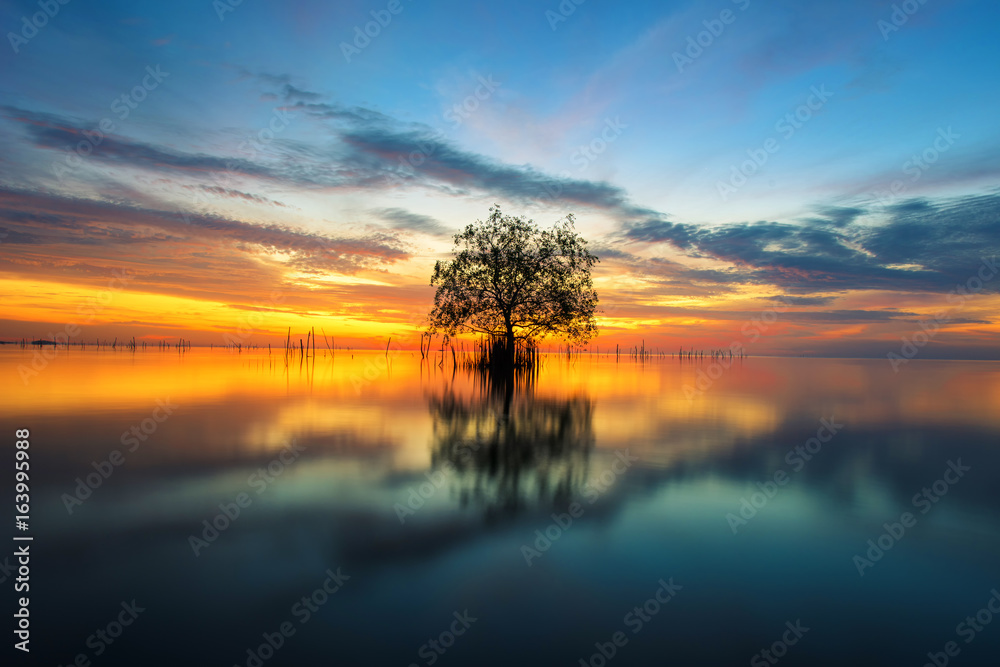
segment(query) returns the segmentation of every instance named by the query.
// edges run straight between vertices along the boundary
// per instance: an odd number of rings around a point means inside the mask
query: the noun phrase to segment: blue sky
[[[626,335],[644,325],[673,337],[685,303],[718,309],[724,316],[704,319],[707,336],[724,344],[760,301],[783,294],[820,294],[831,312],[879,311],[884,316],[859,315],[852,333],[876,347],[907,328],[981,261],[973,254],[997,248],[1000,237],[982,216],[995,219],[1000,143],[996,78],[1000,46],[993,35],[1000,9],[991,2],[768,1],[584,3],[532,2],[241,2],[118,3],[71,0],[34,33],[23,21],[42,10],[36,1],[0,4],[5,43],[0,50],[0,123],[7,147],[0,159],[0,183],[8,200],[0,223],[36,255],[0,255],[7,278],[87,284],[94,267],[108,265],[124,235],[134,250],[157,244],[136,267],[150,292],[243,304],[273,281],[361,303],[396,291],[400,312],[384,314],[399,325],[425,294],[427,268],[449,248],[449,234],[484,214],[493,201],[545,224],[573,212],[580,228],[604,252],[603,289],[617,307],[605,330]],[[235,284],[210,295],[164,275],[161,265],[224,227],[217,253],[185,270],[196,284],[238,264],[250,279],[245,294]],[[101,205],[108,219],[98,223],[104,253],[68,239],[95,238],[82,221],[52,223],[82,202]],[[878,255],[875,246],[918,227],[940,254]],[[995,347],[995,320],[966,312],[974,326],[955,331],[954,344]],[[126,220],[135,209],[154,217],[174,213],[202,225],[197,234],[149,221],[141,234]],[[813,337],[791,325],[776,350],[820,351]],[[94,132],[105,118],[114,126],[98,144],[66,162],[83,131]],[[343,244],[323,258],[296,245],[311,235]],[[70,269],[55,275],[37,267],[40,257],[61,257]],[[374,17],[386,23],[367,44],[354,38]],[[801,259],[838,260],[815,273]],[[126,116],[117,100],[136,93]],[[955,228],[944,240],[933,235],[942,224]],[[739,249],[717,241],[743,237]],[[289,278],[288,266],[308,267]],[[357,285],[384,290],[375,297]]]

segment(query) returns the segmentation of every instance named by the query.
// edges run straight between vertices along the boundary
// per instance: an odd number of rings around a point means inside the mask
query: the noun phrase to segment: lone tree
[[[450,336],[468,332],[488,335],[493,341],[504,341],[507,360],[512,362],[518,341],[530,344],[550,334],[559,335],[575,342],[584,342],[596,334],[595,312],[598,299],[591,278],[591,267],[600,260],[586,251],[587,242],[575,232],[573,215],[568,215],[548,230],[540,230],[531,220],[503,215],[498,205],[494,205],[486,222],[477,221],[455,236],[453,261],[436,263],[431,282],[437,289],[430,317],[429,333],[441,331]]]

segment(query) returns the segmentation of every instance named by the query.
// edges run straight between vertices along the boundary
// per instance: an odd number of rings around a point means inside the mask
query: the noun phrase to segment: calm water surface
[[[30,428],[32,475],[32,657],[39,664],[69,664],[81,653],[95,665],[604,665],[770,665],[761,650],[788,665],[922,665],[953,640],[953,665],[995,665],[1000,649],[1000,617],[983,611],[1000,585],[1000,363],[913,361],[895,374],[886,360],[747,359],[707,381],[707,362],[615,363],[614,358],[548,358],[537,378],[488,380],[401,354],[339,352],[302,365],[264,354],[63,351],[25,385],[17,372],[32,353],[0,349],[4,393],[0,427],[12,449],[15,429]],[[117,638],[98,638],[133,599],[143,610]]]

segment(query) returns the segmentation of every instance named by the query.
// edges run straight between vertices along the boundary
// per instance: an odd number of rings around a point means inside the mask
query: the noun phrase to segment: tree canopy
[[[518,340],[536,341],[550,334],[561,336],[574,342],[585,342],[597,333],[595,314],[598,298],[591,279],[591,267],[600,260],[587,251],[587,242],[575,232],[573,215],[568,215],[550,229],[542,230],[531,220],[502,214],[499,206],[494,204],[486,221],[477,221],[455,236],[454,260],[436,263],[430,284],[437,287],[429,327],[431,334],[440,331],[452,336],[462,333],[478,333],[505,340],[510,353]]]

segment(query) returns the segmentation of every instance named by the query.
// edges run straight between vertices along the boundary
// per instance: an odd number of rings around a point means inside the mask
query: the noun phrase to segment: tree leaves
[[[463,332],[506,337],[512,344],[514,337],[534,341],[551,334],[560,335],[575,342],[583,342],[593,337],[597,331],[594,315],[598,299],[589,273],[598,259],[587,251],[587,242],[575,232],[573,215],[569,215],[548,230],[540,230],[532,221],[502,214],[499,206],[494,205],[487,220],[471,224],[455,236],[454,259],[449,262],[436,262],[430,285],[437,286],[429,327],[431,334],[440,331],[452,336]]]

